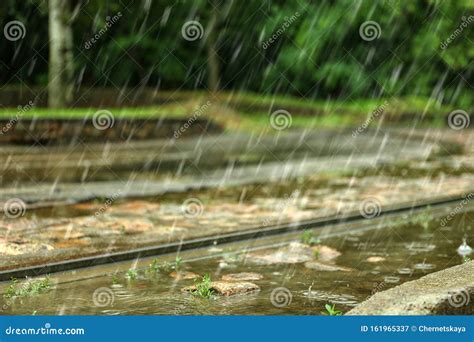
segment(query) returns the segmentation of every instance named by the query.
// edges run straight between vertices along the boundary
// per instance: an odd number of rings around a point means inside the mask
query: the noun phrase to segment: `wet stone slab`
[[[247,262],[252,263],[259,265],[289,264],[302,263],[310,260],[314,258],[314,253],[311,247],[307,245],[295,242],[281,248],[273,251],[268,251],[251,253],[247,254],[246,259]]]
[[[350,268],[335,265],[335,264],[326,263],[317,261],[310,261],[305,263],[305,267],[309,269],[317,271],[332,272],[340,271],[345,272],[351,272],[355,270]]]
[[[471,211],[456,215],[449,227],[440,227],[436,221],[425,227],[405,221],[394,229],[354,230],[344,234],[322,237],[319,245],[301,248],[302,252],[322,246],[338,250],[342,254],[330,261],[323,261],[315,257],[305,263],[316,262],[333,267],[354,268],[354,272],[334,271],[321,271],[307,268],[304,263],[289,264],[257,265],[246,262],[245,250],[259,247],[248,241],[224,246],[220,245],[192,251],[179,251],[182,261],[177,272],[192,272],[222,281],[222,276],[249,273],[258,273],[264,276],[261,280],[233,280],[226,283],[250,282],[260,287],[260,291],[245,292],[241,295],[223,296],[216,293],[209,299],[183,293],[182,288],[195,283],[192,279],[178,281],[169,275],[176,255],[158,257],[156,270],[149,271],[156,259],[148,258],[138,261],[135,269],[138,273],[136,279],[128,278],[130,261],[51,275],[54,287],[51,291],[35,296],[14,299],[4,312],[5,314],[30,315],[34,309],[41,315],[55,314],[62,309],[64,314],[137,315],[157,314],[170,315],[246,315],[256,313],[270,315],[319,315],[324,312],[326,304],[335,305],[336,309],[346,313],[373,294],[429,274],[464,262],[457,250],[466,232],[466,224],[474,219],[474,212],[470,206]],[[107,306],[99,307],[91,300],[95,290],[109,287],[114,295],[114,302]],[[271,237],[270,244],[261,246],[260,253],[273,254],[280,244],[288,243],[288,236]],[[292,296],[277,296],[292,299],[285,307],[277,306],[271,301],[272,295],[291,293]],[[366,259],[373,256],[383,256],[387,259],[381,263],[369,263]],[[460,306],[463,297],[461,293],[453,297],[452,302]],[[10,282],[0,283],[0,293],[10,286]],[[472,238],[468,230],[468,243],[472,246]],[[458,277],[470,273],[458,270]],[[292,239],[299,240],[302,236],[292,235]],[[221,262],[227,262],[227,267],[221,267]],[[419,248],[432,245],[436,248]],[[412,251],[408,246],[417,246]],[[197,284],[206,283],[199,280]]]
[[[430,274],[413,281],[410,281],[385,291],[379,292],[357,306],[346,314],[350,315],[439,315],[443,314],[454,315],[470,315],[474,314],[474,301],[472,301],[474,294],[474,260],[460,265]]]
[[[245,281],[214,281],[210,283],[209,288],[215,293],[224,296],[231,296],[241,294],[245,294],[255,292],[260,290],[259,286],[253,283]],[[188,292],[192,293],[196,291],[196,285],[191,285],[193,286],[186,287],[181,290],[184,292]]]
[[[241,273],[229,274],[222,276],[222,280],[225,281],[255,281],[263,279],[263,275],[258,273],[250,272],[243,272]]]
[[[348,212],[359,212],[363,201],[372,200],[380,210],[398,203],[412,203],[417,200],[425,200],[462,194],[474,189],[474,175],[468,169],[461,173],[456,169],[445,170],[443,165],[454,161],[459,156],[448,156],[438,160],[434,159],[403,166],[408,175],[354,175],[350,176],[311,174],[297,181],[288,180],[242,187],[229,187],[191,192],[185,195],[164,196],[138,200],[113,198],[58,207],[52,211],[28,209],[18,218],[3,217],[0,223],[0,256],[0,269],[9,269],[34,263],[57,261],[154,245],[225,234],[260,227],[264,228],[279,223],[293,223],[306,220],[332,216]],[[320,262],[331,262],[338,257],[338,252],[321,246],[302,247],[298,250],[284,249],[271,255],[250,255],[249,261],[263,264],[282,263],[297,263],[311,261],[316,253]],[[198,210],[194,212],[187,210],[185,202],[192,198]],[[415,254],[425,246],[407,246]],[[409,177],[412,171],[411,167],[421,171],[414,177]],[[433,172],[439,167],[439,173]],[[1,208],[7,203],[0,203]],[[372,259],[367,262],[376,262]]]
[[[192,280],[197,279],[201,277],[199,274],[193,272],[185,271],[174,271],[170,273],[169,276],[179,281],[180,280]]]

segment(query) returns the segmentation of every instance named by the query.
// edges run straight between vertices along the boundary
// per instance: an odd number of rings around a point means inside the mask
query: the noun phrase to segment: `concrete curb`
[[[453,267],[437,272],[432,273],[416,280],[408,282],[385,291],[377,293],[348,312],[347,315],[474,315],[474,260],[461,265]]]

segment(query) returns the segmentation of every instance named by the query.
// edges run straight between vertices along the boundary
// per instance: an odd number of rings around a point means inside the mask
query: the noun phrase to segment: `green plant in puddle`
[[[388,226],[396,228],[395,227],[406,225],[409,224],[414,225],[418,225],[424,228],[425,230],[429,228],[430,222],[434,219],[428,207],[427,209],[421,212],[414,214],[410,216],[404,214],[402,217],[394,218],[388,222]]]
[[[174,265],[171,263],[166,261],[162,263],[161,266],[159,266],[163,271],[168,272],[174,268]]]
[[[313,252],[313,254],[314,258],[319,259],[320,253],[319,249],[315,249]]]
[[[211,298],[214,292],[212,289],[210,276],[207,274],[203,276],[201,280],[195,280],[195,287],[196,289],[191,293],[194,295],[201,298]]]
[[[174,266],[177,271],[181,266],[182,264],[182,258],[178,256],[177,256],[175,260],[175,264]]]
[[[137,270],[134,269],[130,269],[126,272],[125,277],[129,280],[133,280],[137,279],[138,275],[138,274]]]
[[[17,288],[18,280],[12,277],[11,282],[4,291],[3,296],[5,298],[10,298],[15,297],[17,292]]]
[[[308,231],[306,230],[301,234],[300,239],[301,243],[306,244],[310,244],[310,242],[313,237],[313,235],[311,231]]]
[[[467,263],[471,261],[470,257],[468,256],[464,256],[463,259],[463,263]]]
[[[119,280],[116,274],[115,273],[112,277],[112,284],[114,285],[119,283]]]
[[[335,309],[335,304],[331,305],[329,304],[325,304],[325,308],[326,310],[325,312],[321,312],[323,315],[336,316],[342,315],[342,311]]]
[[[311,245],[317,244],[320,243],[320,240],[314,236],[313,232],[308,230],[306,230],[301,234],[300,238],[300,242],[304,244]]]
[[[428,206],[427,209],[411,217],[410,222],[411,224],[418,225],[422,226],[425,230],[426,229],[430,226],[429,225],[433,218],[430,212],[430,208]]]
[[[157,258],[156,258],[152,260],[152,261],[145,270],[145,273],[149,274],[153,274],[158,272],[160,270],[160,266],[159,262]]]
[[[4,292],[3,297],[5,298],[22,297],[34,295],[46,292],[50,290],[52,286],[49,276],[44,277],[46,278],[41,279],[28,281],[20,285],[17,279],[12,279],[11,283],[7,287]]]

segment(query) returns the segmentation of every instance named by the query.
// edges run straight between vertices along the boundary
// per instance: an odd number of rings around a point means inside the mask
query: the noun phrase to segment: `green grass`
[[[34,107],[23,113],[22,118],[51,118],[74,119],[92,118],[99,109],[109,110],[116,119],[177,118],[185,119],[191,117],[193,112],[203,103],[209,100],[211,104],[210,108],[202,113],[202,118],[211,118],[232,129],[236,128],[248,131],[265,130],[276,132],[271,127],[269,120],[270,112],[279,109],[287,110],[291,115],[293,128],[330,127],[356,127],[362,125],[375,109],[386,103],[384,114],[390,117],[391,124],[400,125],[405,123],[397,123],[397,118],[404,116],[409,119],[422,116],[427,120],[422,123],[427,127],[443,127],[448,114],[455,108],[451,106],[442,104],[429,98],[413,97],[378,99],[360,99],[344,101],[336,100],[316,100],[306,99],[290,96],[271,96],[252,93],[237,93],[221,92],[214,97],[204,92],[195,92],[185,91],[169,93],[163,92],[156,98],[169,99],[177,102],[159,106],[127,108],[76,108],[58,109],[38,108]],[[0,118],[9,119],[18,114],[18,108],[1,108],[0,113]],[[375,128],[381,118],[377,115],[369,126]],[[221,110],[226,107],[234,114],[229,117]],[[464,108],[469,112],[472,108]],[[385,119],[384,124],[389,120]]]
[[[110,111],[113,115],[115,119],[128,119],[151,118],[159,118],[163,117],[176,118],[187,118],[189,115],[185,108],[181,106],[152,106],[150,107],[118,108],[70,108],[60,109],[38,108],[33,108],[24,112],[21,118],[28,119],[39,118],[62,119],[77,119],[92,118],[95,113],[102,109]],[[20,112],[15,108],[0,108],[0,118],[10,119]]]
[[[159,260],[155,258],[152,261],[145,270],[145,273],[149,274],[153,274],[158,273],[161,267],[159,263]]]
[[[43,279],[33,280],[20,284],[17,279],[12,279],[11,283],[7,287],[4,292],[3,297],[6,298],[23,297],[30,296],[46,292],[50,290],[52,286],[49,276],[47,276]]]
[[[420,97],[411,96],[396,98],[362,99],[350,99],[346,101],[334,100],[320,100],[302,99],[298,97],[277,95],[275,96],[267,96],[250,93],[240,93],[233,95],[232,94],[222,95],[229,103],[246,110],[249,109],[254,112],[257,108],[267,108],[272,107],[275,109],[282,107],[296,115],[302,114],[303,111],[324,114],[334,115],[347,113],[357,117],[365,117],[378,107],[387,102],[386,111],[395,116],[408,113],[429,114],[434,114],[445,115],[455,108],[453,106],[442,104],[432,99]]]
[[[182,264],[182,258],[178,256],[177,256],[175,260],[175,264],[174,266],[175,270],[179,270]]]
[[[125,277],[126,279],[131,280],[136,280],[138,276],[138,271],[134,269],[130,269],[126,272]]]
[[[195,286],[196,288],[192,293],[194,296],[207,299],[211,298],[213,296],[214,292],[211,287],[211,281],[210,276],[206,274],[201,280],[196,280],[195,282]]]
[[[428,208],[419,213],[416,214],[411,217],[410,218],[410,223],[414,225],[418,225],[424,228],[424,229],[428,229],[431,221],[433,220],[433,216],[430,211],[430,210],[429,206]]]
[[[325,304],[325,310],[327,311],[321,312],[321,313],[325,315],[333,316],[337,316],[342,315],[342,311],[338,310],[335,308],[335,304],[331,305],[329,304]]]
[[[320,240],[314,236],[313,232],[309,230],[305,230],[301,235],[300,238],[300,242],[307,245],[311,245],[309,246],[316,244],[320,242]]]
[[[144,272],[148,275],[152,275],[157,273],[161,271],[168,272],[174,269],[174,270],[178,271],[181,267],[183,262],[181,257],[177,256],[175,259],[174,263],[166,262],[160,263],[158,259],[157,258],[153,259],[151,263],[145,268]]]

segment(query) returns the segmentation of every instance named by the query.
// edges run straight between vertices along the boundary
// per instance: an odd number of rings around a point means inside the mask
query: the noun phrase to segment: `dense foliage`
[[[229,90],[245,90],[267,93],[290,94],[314,98],[337,98],[349,101],[356,98],[402,96],[406,95],[431,97],[443,102],[472,107],[474,40],[474,2],[470,0],[357,1],[353,0],[314,1],[310,0],[285,1],[281,0],[220,0],[208,1],[138,0],[71,0],[73,4],[74,56],[76,86],[89,85],[117,88],[147,86],[162,89],[206,89],[208,73],[208,51],[206,46],[210,30],[215,29],[215,45],[219,62],[218,68],[221,88]],[[35,0],[21,1],[6,0],[1,3],[0,18],[3,25],[12,20],[20,20],[26,27],[26,37],[17,41],[0,40],[0,83],[10,85],[20,84],[41,85],[47,83],[48,39],[48,1]],[[184,39],[181,31],[184,24],[191,20],[199,21],[204,30],[202,38],[192,41]],[[374,21],[381,27],[378,38],[366,40],[361,37],[360,28],[365,21]],[[218,15],[213,27],[213,15]],[[91,44],[92,37],[99,38]]]

